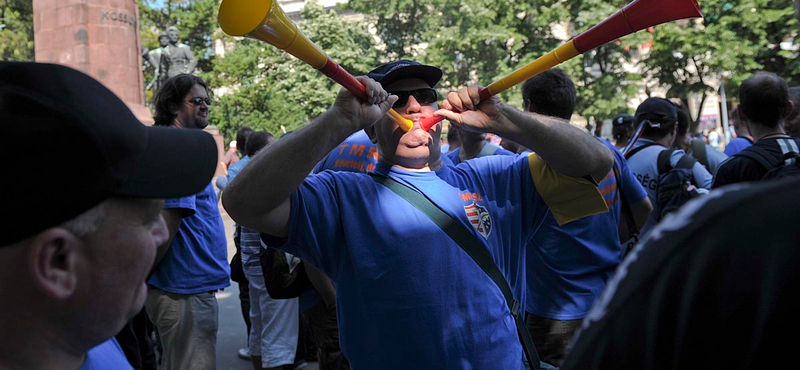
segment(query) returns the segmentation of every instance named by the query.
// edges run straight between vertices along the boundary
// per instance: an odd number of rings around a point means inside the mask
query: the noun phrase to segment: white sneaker
[[[249,354],[249,349],[245,348],[242,348],[238,350],[238,357],[244,360],[250,361],[251,359],[250,352]]]

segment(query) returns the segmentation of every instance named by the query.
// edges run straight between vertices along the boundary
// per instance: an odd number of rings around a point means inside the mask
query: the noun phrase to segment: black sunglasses
[[[408,101],[409,96],[413,96],[418,103],[423,104],[432,104],[438,100],[438,93],[436,89],[432,88],[424,88],[410,91],[387,91],[390,93],[399,97],[399,99],[394,103],[393,108],[400,108],[406,105]]]
[[[189,102],[193,104],[193,105],[198,106],[202,103],[204,102],[207,106],[211,106],[212,102],[210,98],[206,97],[207,98],[199,97],[195,97],[191,99],[186,102]]]

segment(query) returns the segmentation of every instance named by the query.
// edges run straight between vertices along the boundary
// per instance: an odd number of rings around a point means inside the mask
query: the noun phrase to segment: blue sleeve
[[[196,211],[196,195],[186,196],[187,197],[165,199],[164,209],[181,209],[183,218],[192,216]]]
[[[337,183],[331,171],[325,171],[321,173],[307,177],[303,184],[294,192],[291,198],[290,228],[287,237],[287,242],[279,248],[302,259],[307,261],[329,273],[333,271],[332,262],[340,260],[337,247],[345,244],[343,240],[343,228],[339,208],[339,195],[337,187]],[[359,220],[350,220],[355,223]]]
[[[698,162],[694,163],[693,171],[694,179],[699,187],[707,189],[711,189],[713,177],[710,173],[703,165]]]

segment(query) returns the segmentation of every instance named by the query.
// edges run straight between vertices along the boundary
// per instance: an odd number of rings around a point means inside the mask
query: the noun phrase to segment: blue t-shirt
[[[221,289],[230,286],[230,268],[227,257],[227,240],[213,185],[209,183],[204,190],[194,195],[180,198],[165,199],[165,209],[180,209],[185,212],[180,227],[164,257],[147,283],[157,288],[169,292],[181,294],[193,294]]]
[[[752,141],[742,137],[738,137],[731,140],[725,148],[724,153],[729,157],[740,152],[746,148],[752,145]]]
[[[475,158],[479,158],[491,155],[498,155],[515,156],[516,154],[510,151],[496,145],[490,143],[486,143],[482,149]],[[457,164],[461,163],[460,158],[459,160],[460,147],[444,154],[443,156],[451,160],[453,164]]]
[[[124,353],[114,337],[94,347],[88,351],[84,362],[78,370],[133,370]]]
[[[359,172],[369,172],[373,170],[378,160],[378,153],[377,148],[371,141],[368,136],[363,130],[360,130],[350,136],[333,150],[315,166],[313,173],[318,173],[324,170]]]
[[[615,169],[619,171],[620,177],[616,177],[614,169],[597,185],[610,211],[605,213],[588,216],[563,225],[559,226],[552,214],[548,214],[538,231],[532,238],[527,256],[527,278],[526,311],[538,316],[558,320],[571,320],[583,318],[589,311],[596,298],[601,294],[608,280],[613,274],[622,257],[618,228],[621,209],[620,188],[630,205],[647,198],[647,193],[628,167],[624,157],[610,142],[600,139],[613,153]]]
[[[521,369],[523,356],[514,321],[499,289],[477,264],[430,219],[402,198],[364,174],[326,171],[308,178],[293,195],[288,240],[281,248],[321,268],[336,284],[340,340],[344,351],[354,368],[415,369],[467,368],[472,369]],[[389,176],[422,192],[471,232],[490,252],[518,299],[524,291],[524,245],[550,210],[534,184],[536,178],[547,178],[547,174],[530,164],[528,157],[492,156],[466,162],[456,167],[446,166],[438,172],[413,172],[379,164],[374,172]],[[605,207],[596,188],[590,185],[599,202]]]
[[[244,167],[249,161],[250,160],[249,156],[246,155],[238,161],[231,165],[228,170],[227,178],[228,182],[232,181],[236,176]]]

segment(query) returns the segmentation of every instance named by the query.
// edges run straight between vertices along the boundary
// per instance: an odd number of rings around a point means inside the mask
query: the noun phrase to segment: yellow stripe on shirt
[[[563,225],[574,220],[594,214],[608,212],[608,207],[596,184],[582,178],[576,178],[561,174],[548,165],[535,153],[531,153],[528,158],[531,173],[536,189],[553,214],[559,225]]]

